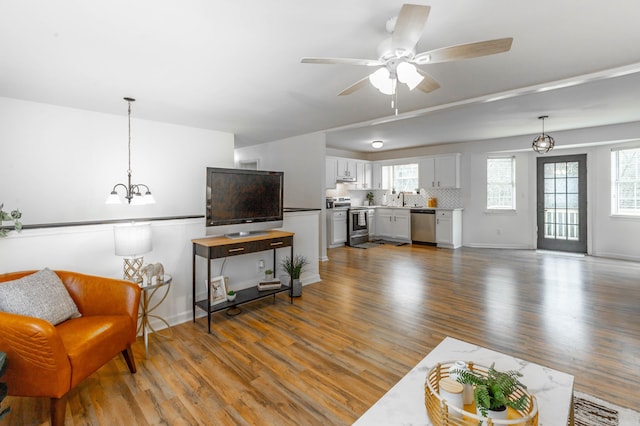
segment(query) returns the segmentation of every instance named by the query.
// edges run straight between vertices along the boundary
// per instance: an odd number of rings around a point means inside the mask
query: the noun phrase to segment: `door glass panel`
[[[562,178],[558,178],[560,179],[556,179],[556,193],[558,194],[562,193],[563,194],[567,192],[567,184],[566,179]]]
[[[555,163],[555,177],[558,178],[562,178],[566,177],[566,173],[567,167],[566,163]]]
[[[545,202],[544,203],[544,207],[548,209],[556,207],[555,206],[555,198],[553,194],[545,194],[544,197]]]
[[[577,177],[575,178],[568,178],[567,181],[567,192],[577,194],[579,186],[578,185],[578,179]]]
[[[553,178],[555,175],[555,165],[552,163],[546,163],[548,164],[544,164],[544,178]]]
[[[566,202],[566,195],[564,194],[557,194],[555,198],[556,202],[556,208],[565,208],[567,207]]]
[[[579,175],[579,163],[577,162],[568,162],[567,165],[567,177],[578,177]]]
[[[579,201],[578,194],[568,194],[567,197],[567,208],[572,209],[578,209],[579,207]]]
[[[545,185],[544,192],[547,194],[553,194],[555,191],[555,179],[544,179],[544,187]]]

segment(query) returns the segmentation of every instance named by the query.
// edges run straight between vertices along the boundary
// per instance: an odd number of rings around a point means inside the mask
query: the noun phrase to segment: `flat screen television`
[[[207,167],[206,176],[206,235],[224,235],[231,238],[238,238],[261,232],[270,229],[282,227],[283,219],[283,204],[284,172],[240,169],[218,168]]]

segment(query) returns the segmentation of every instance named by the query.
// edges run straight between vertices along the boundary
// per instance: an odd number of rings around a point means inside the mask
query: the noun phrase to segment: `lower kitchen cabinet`
[[[436,241],[438,247],[451,248],[457,248],[461,246],[461,210],[436,210]]]
[[[375,213],[376,221],[376,235],[380,237],[388,238],[396,240],[410,241],[410,213],[409,209],[401,209],[377,208]]]
[[[346,209],[344,210],[327,210],[327,216],[328,246],[331,248],[346,244],[347,238],[347,220],[348,214]]]

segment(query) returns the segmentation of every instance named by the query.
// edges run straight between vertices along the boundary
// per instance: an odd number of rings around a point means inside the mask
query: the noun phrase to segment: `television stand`
[[[211,298],[211,260],[245,254],[273,250],[273,264],[276,265],[276,252],[278,248],[290,247],[290,255],[293,260],[293,239],[294,233],[282,231],[266,231],[261,235],[252,235],[235,239],[230,239],[223,236],[196,239],[192,240],[193,251],[192,278],[193,323],[196,318],[196,306],[207,312],[208,332],[211,333],[211,315],[215,312],[270,296],[285,292],[289,292],[290,303],[293,303],[292,287],[283,285],[281,288],[267,291],[258,291],[256,286],[238,291],[238,297],[232,302],[227,301],[213,306],[209,302]],[[207,298],[199,301],[196,300],[196,255],[207,259]]]

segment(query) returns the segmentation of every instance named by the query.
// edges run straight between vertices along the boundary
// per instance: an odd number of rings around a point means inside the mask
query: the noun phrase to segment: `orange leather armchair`
[[[67,320],[55,326],[47,321],[32,317],[0,312],[0,351],[7,353],[7,370],[3,380],[7,382],[10,396],[51,397],[51,423],[55,426],[64,424],[68,393],[71,389],[121,352],[131,373],[137,372],[131,345],[136,339],[138,309],[141,291],[137,285],[131,282],[64,271],[55,271],[62,281],[83,317]],[[0,283],[21,278],[37,271],[25,271],[0,275]]]

